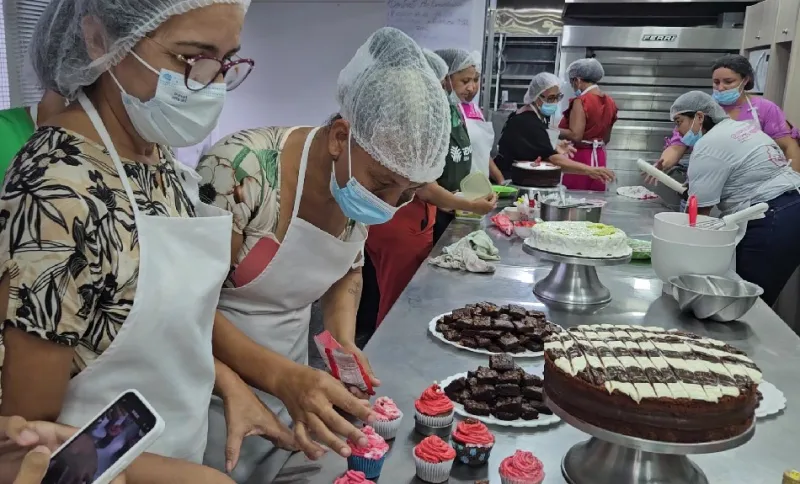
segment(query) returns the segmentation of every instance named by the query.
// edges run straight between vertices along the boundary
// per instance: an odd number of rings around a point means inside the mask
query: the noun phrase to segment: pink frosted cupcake
[[[501,484],[540,484],[543,482],[545,475],[543,468],[543,463],[530,452],[517,450],[514,455],[507,457],[501,462],[500,469]]]
[[[417,477],[421,480],[430,483],[437,484],[446,482],[449,478],[450,474],[456,455],[455,450],[443,440],[437,436],[433,435],[428,437],[423,440],[413,450],[416,467]]]
[[[444,438],[448,438],[451,430],[454,417],[454,406],[452,402],[444,393],[438,384],[434,384],[426,389],[415,403],[415,427],[418,432],[424,435],[437,435]]]
[[[389,446],[381,436],[377,434],[371,426],[365,426],[360,430],[368,438],[368,444],[364,447],[359,447],[354,443],[348,440],[348,444],[351,449],[351,454],[348,458],[348,469],[361,472],[369,479],[374,479],[379,478],[386,455],[389,450]]]
[[[336,479],[332,484],[376,484],[372,481],[367,479],[364,473],[359,471],[348,470],[344,475]]]
[[[387,441],[394,439],[400,426],[403,414],[390,397],[379,397],[375,402],[372,408],[373,412],[376,416],[376,420],[371,424],[376,432]]]

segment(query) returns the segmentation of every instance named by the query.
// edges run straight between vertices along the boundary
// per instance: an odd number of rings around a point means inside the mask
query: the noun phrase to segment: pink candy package
[[[374,395],[375,393],[368,376],[365,370],[355,356],[344,350],[327,330],[314,337],[314,339],[320,354],[322,356],[331,375],[341,381],[344,385],[354,387],[369,395]]]
[[[514,233],[514,229],[513,224],[509,217],[501,213],[490,218],[491,222],[500,230],[508,236],[510,236]]]

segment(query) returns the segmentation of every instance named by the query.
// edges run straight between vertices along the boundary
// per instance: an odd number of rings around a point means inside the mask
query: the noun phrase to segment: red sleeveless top
[[[617,115],[618,109],[612,97],[604,93],[599,96],[591,91],[580,97],[586,118],[586,123],[583,138],[583,140],[588,141],[598,140],[603,141],[606,135],[611,129],[617,120]],[[569,107],[563,112],[563,116],[559,124],[559,128],[569,129],[569,117],[574,101],[579,98],[572,98],[569,103]]]

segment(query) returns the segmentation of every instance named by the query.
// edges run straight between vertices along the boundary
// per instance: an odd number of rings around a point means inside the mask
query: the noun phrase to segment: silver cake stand
[[[631,255],[614,258],[590,258],[557,254],[540,250],[531,246],[527,243],[523,243],[523,251],[540,259],[554,263],[552,270],[546,277],[535,284],[533,292],[538,298],[562,304],[573,306],[600,305],[609,303],[612,298],[609,289],[602,284],[597,275],[596,268],[603,266],[611,266],[625,264],[631,261]]]
[[[548,195],[557,194],[562,190],[562,184],[555,187],[530,187],[526,186],[518,185],[511,183],[511,187],[518,189],[519,196],[528,195],[529,199],[539,199],[546,198]]]
[[[562,473],[568,484],[709,484],[708,480],[700,468],[689,459],[686,455],[715,453],[739,447],[749,441],[755,433],[755,417],[751,427],[741,435],[726,440],[694,444],[668,443],[641,439],[616,433],[596,427],[574,417],[546,398],[546,403],[552,411],[570,425],[592,436],[589,440],[575,445],[567,453],[562,461]]]

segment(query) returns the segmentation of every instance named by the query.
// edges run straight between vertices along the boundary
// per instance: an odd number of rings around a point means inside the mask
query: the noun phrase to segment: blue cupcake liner
[[[490,454],[494,444],[492,444],[481,446],[462,444],[452,439],[452,445],[457,454],[456,461],[473,467],[479,467],[488,464]]]
[[[375,479],[380,476],[383,464],[386,458],[386,455],[377,460],[373,459],[369,459],[364,457],[351,455],[347,460],[348,462],[348,469],[363,472],[367,479]]]

